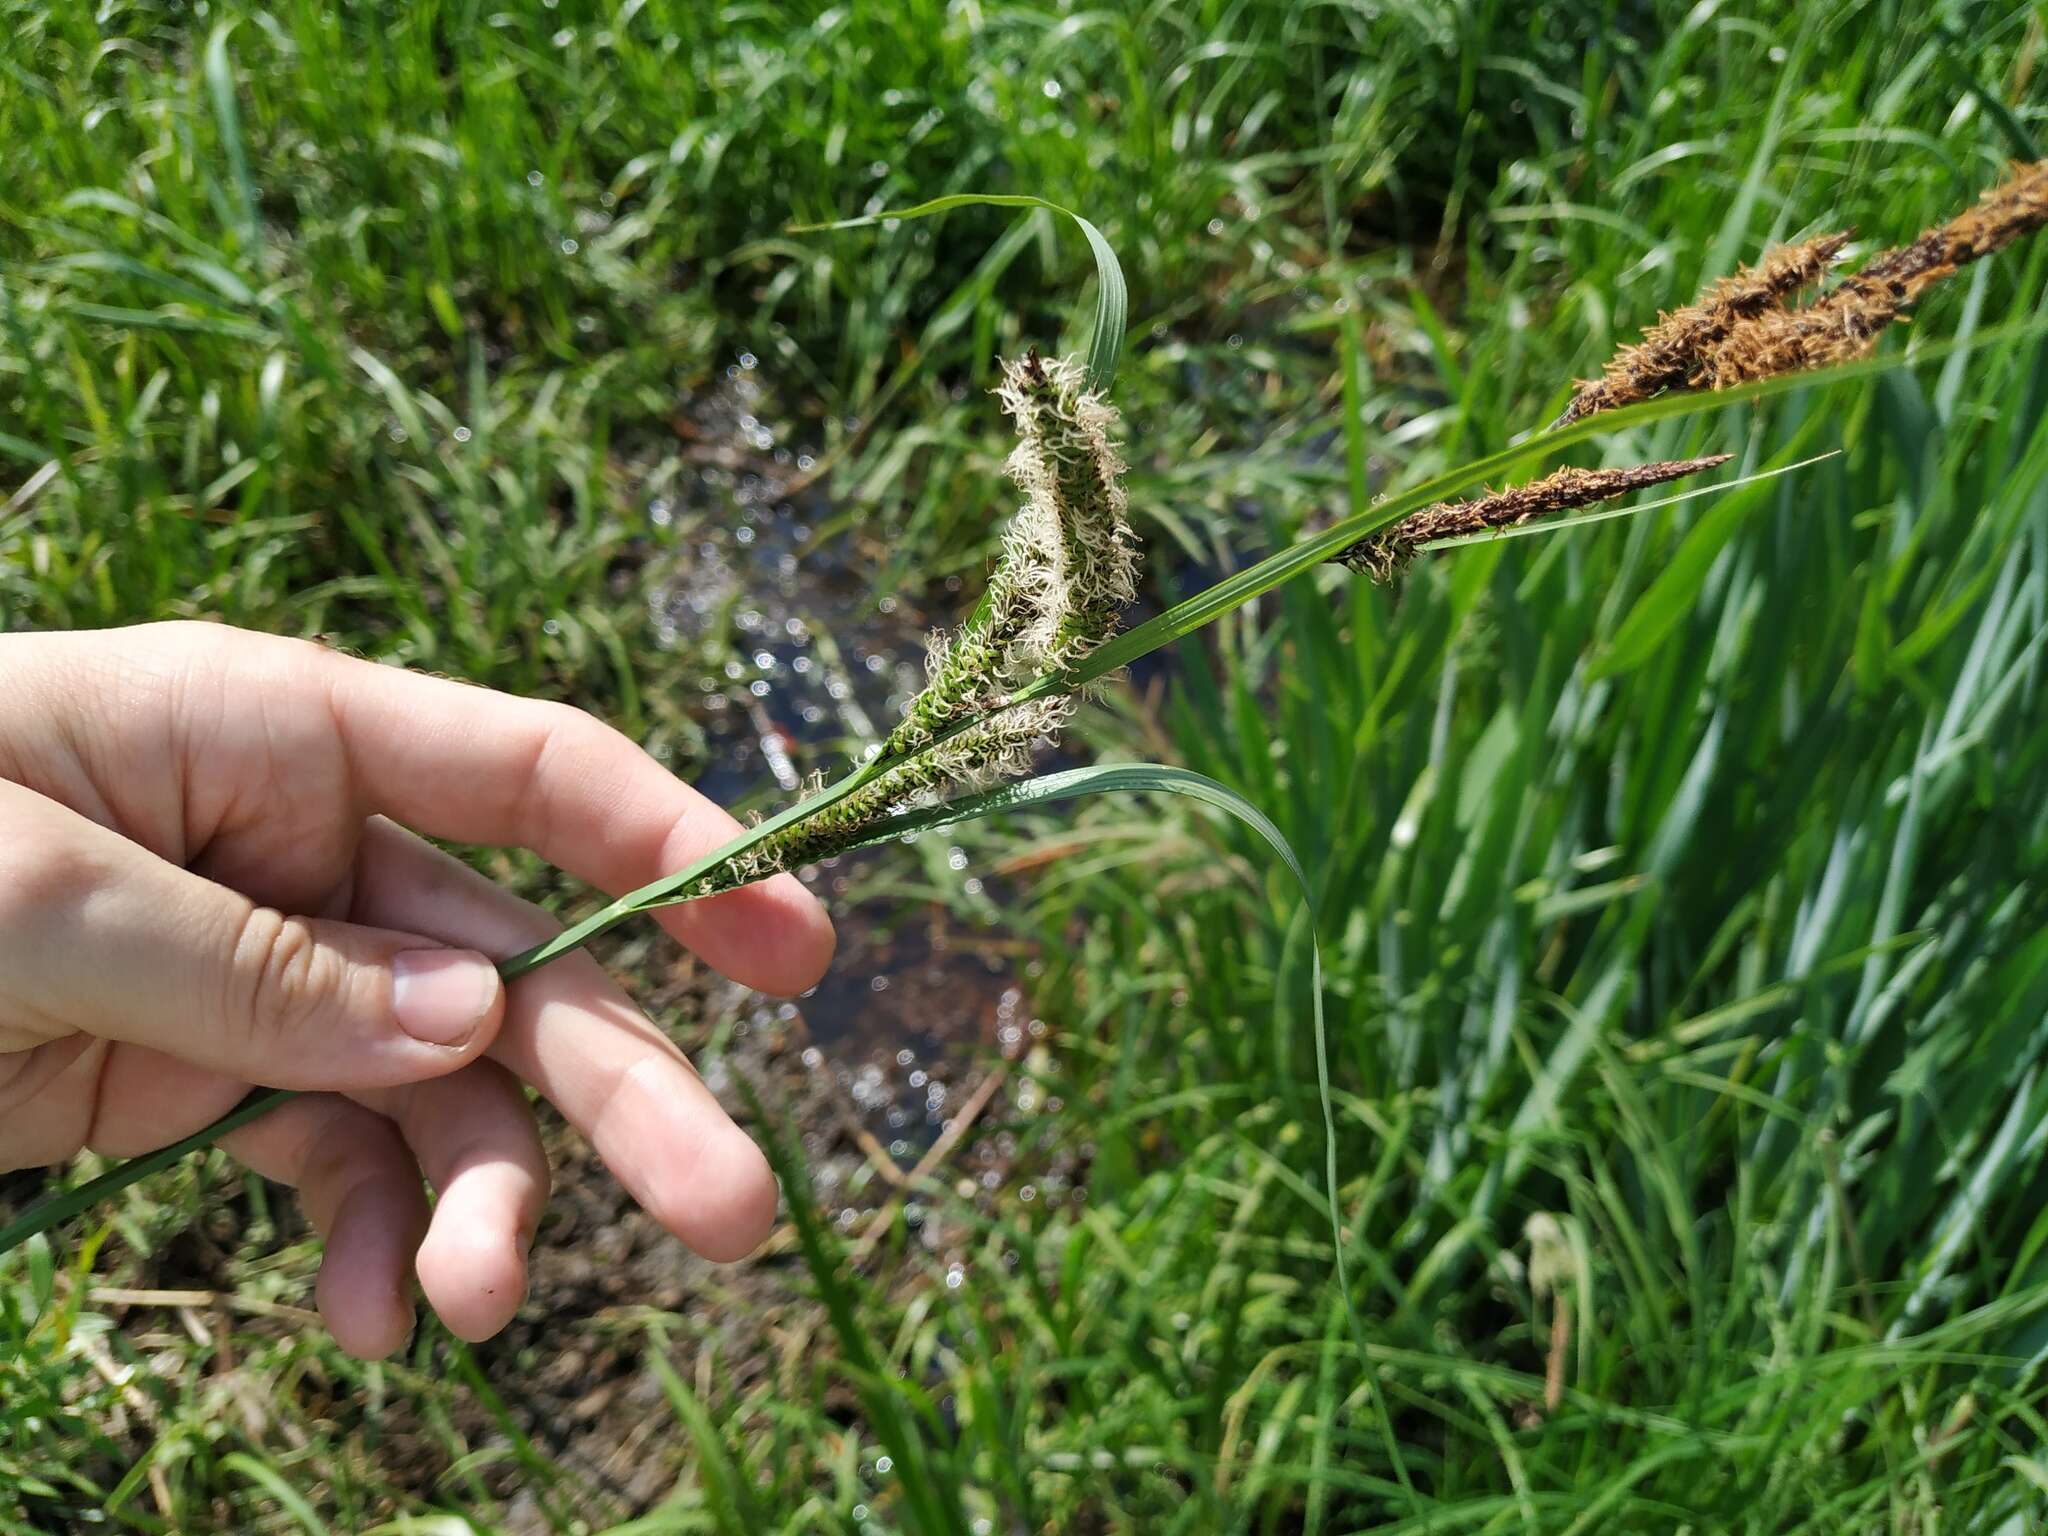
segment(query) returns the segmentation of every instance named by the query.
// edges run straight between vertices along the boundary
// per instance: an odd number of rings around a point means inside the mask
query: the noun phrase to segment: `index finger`
[[[331,710],[356,783],[373,809],[428,835],[465,843],[524,847],[614,896],[678,871],[742,830],[735,818],[664,768],[623,735],[580,710],[328,653],[332,662],[326,674]],[[792,875],[783,874],[749,887],[656,912],[663,926],[707,963],[737,982],[764,991],[793,995],[817,983],[831,958],[835,936],[822,906]]]

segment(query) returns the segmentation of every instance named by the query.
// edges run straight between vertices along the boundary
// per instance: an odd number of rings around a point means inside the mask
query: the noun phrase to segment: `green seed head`
[[[1006,366],[997,397],[1015,421],[1019,440],[1006,467],[1027,498],[1006,539],[1005,562],[1017,568],[1030,613],[1017,656],[1035,672],[1069,666],[1114,634],[1120,614],[1135,596],[1137,561],[1121,477],[1126,468],[1110,436],[1119,422],[1116,411],[1086,385],[1084,367],[1075,359],[1046,360],[1034,352]]]
[[[1120,478],[1125,467],[1112,440],[1117,414],[1087,383],[1077,360],[1044,360],[1034,352],[1005,366],[997,396],[1015,423],[1019,440],[1005,467],[1024,494],[981,605],[957,633],[931,637],[927,683],[881,749],[891,764],[836,802],[756,844],[724,877],[742,884],[845,850],[892,812],[943,800],[957,791],[977,789],[1028,771],[1034,750],[1057,736],[1075,707],[1070,697],[1052,696],[1010,706],[1008,696],[1039,675],[1068,668],[1114,633],[1122,611],[1135,595],[1137,559]]]
[[[1070,666],[1113,634],[1122,611],[1135,595],[1137,559],[1120,478],[1125,467],[1110,436],[1119,420],[1113,408],[1086,386],[1084,368],[1073,359],[1046,360],[1034,353],[1005,365],[997,396],[1016,424],[1018,442],[1005,467],[1026,498],[1004,536],[1001,554],[980,610],[955,635],[934,634],[928,658],[928,684],[884,746],[891,755],[923,747],[955,723],[993,708],[1013,689],[1043,673]]]

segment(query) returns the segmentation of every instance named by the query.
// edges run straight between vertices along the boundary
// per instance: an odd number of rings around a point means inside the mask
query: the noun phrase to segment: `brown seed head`
[[[1881,253],[1812,304],[1796,311],[1770,310],[1734,325],[1716,345],[1702,353],[1687,383],[1692,387],[1717,388],[1852,360],[1869,352],[1879,335],[1939,281],[2048,223],[2048,160],[2020,167],[2010,178],[1985,194],[1976,206],[1906,245]]]
[[[1516,526],[1552,513],[1614,499],[1643,488],[1688,476],[1727,462],[1731,455],[1719,454],[1684,460],[1602,469],[1561,468],[1534,482],[1469,501],[1439,504],[1410,515],[1389,529],[1345,548],[1331,559],[1383,582],[1389,581],[1408,566],[1423,547],[1437,541]]]
[[[1745,319],[1776,310],[1785,296],[1816,283],[1850,237],[1845,232],[1769,249],[1756,264],[1714,282],[1694,304],[1665,315],[1643,332],[1643,342],[1622,348],[1607,364],[1600,379],[1582,384],[1555,425],[1565,425],[1588,415],[1647,399],[1669,388],[1684,386],[1695,371],[1698,359]]]

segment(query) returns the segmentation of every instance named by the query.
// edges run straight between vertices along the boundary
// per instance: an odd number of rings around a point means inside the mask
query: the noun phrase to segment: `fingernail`
[[[394,1013],[401,1028],[415,1039],[435,1045],[459,1046],[467,1042],[495,1005],[500,984],[495,966],[480,953],[451,950],[425,950],[400,953],[392,960]]]

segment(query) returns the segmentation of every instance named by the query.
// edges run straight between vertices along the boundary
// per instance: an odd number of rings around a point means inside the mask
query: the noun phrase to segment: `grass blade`
[[[273,1467],[244,1452],[234,1451],[222,1457],[222,1469],[236,1473],[263,1489],[310,1536],[328,1536],[329,1528],[319,1517],[303,1494],[295,1488]]]
[[[709,1411],[676,1371],[668,1356],[668,1338],[657,1324],[649,1329],[650,1348],[645,1356],[677,1417],[682,1420],[698,1452],[698,1473],[714,1517],[722,1531],[746,1533],[769,1529],[769,1522],[742,1467],[735,1463]]]
[[[244,249],[252,252],[261,248],[262,241],[256,193],[243,142],[232,67],[226,47],[235,23],[224,20],[213,29],[205,51],[203,67],[221,141],[227,155],[236,188]]]

